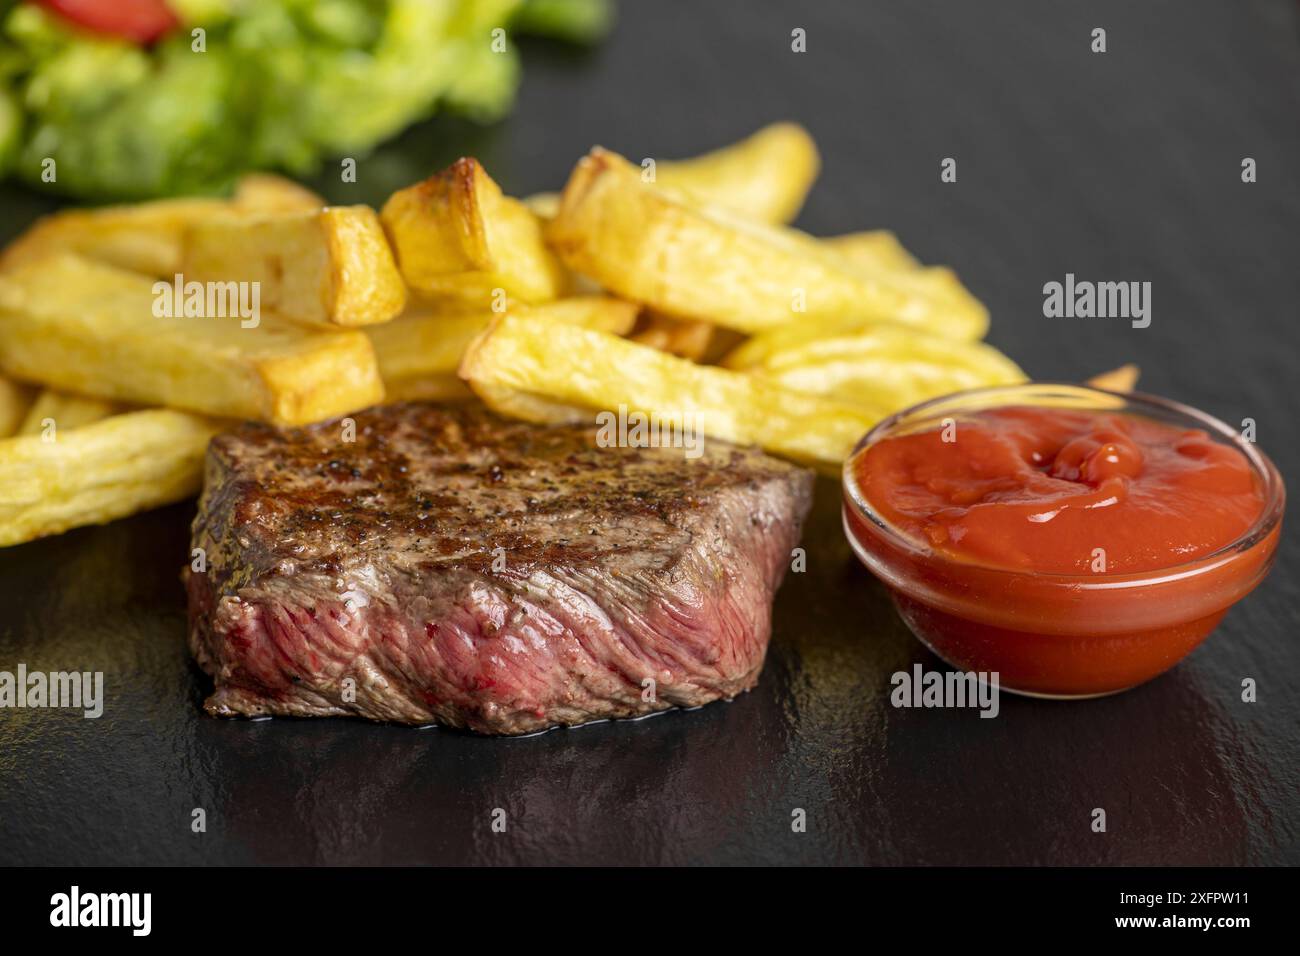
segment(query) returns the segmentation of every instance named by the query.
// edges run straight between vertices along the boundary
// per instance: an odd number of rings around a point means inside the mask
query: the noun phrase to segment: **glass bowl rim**
[[[878,533],[906,555],[938,565],[1015,576],[1028,576],[1091,588],[1127,586],[1192,575],[1217,566],[1267,540],[1280,523],[1285,509],[1285,484],[1275,464],[1255,443],[1244,440],[1237,431],[1216,417],[1183,403],[1142,392],[1118,392],[1065,381],[1035,381],[962,390],[922,401],[882,419],[857,442],[842,467],[842,486],[847,504]],[[873,511],[859,487],[852,465],[860,453],[906,420],[935,407],[962,400],[1006,394],[1009,400],[978,406],[988,408],[1033,404],[1014,400],[1020,395],[1046,397],[1053,390],[1068,390],[1073,396],[1093,395],[1122,400],[1124,406],[1113,410],[1120,414],[1139,414],[1142,405],[1187,419],[1197,426],[1228,440],[1245,457],[1261,481],[1266,499],[1258,517],[1240,536],[1212,552],[1190,560],[1143,571],[1115,575],[1036,571],[947,557],[903,534]]]

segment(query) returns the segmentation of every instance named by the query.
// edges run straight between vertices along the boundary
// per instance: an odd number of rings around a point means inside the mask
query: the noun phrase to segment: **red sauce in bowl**
[[[1177,663],[1209,634],[1230,606],[1254,588],[1268,570],[1277,544],[1285,493],[1270,461],[1211,417],[1161,400],[1062,386],[1026,385],[972,392],[926,403],[884,422],[868,435],[845,467],[845,527],[860,559],[889,586],[901,615],[921,640],[952,665],[964,670],[995,671],[1006,689],[1049,696],[1087,696],[1118,691],[1151,678]]]

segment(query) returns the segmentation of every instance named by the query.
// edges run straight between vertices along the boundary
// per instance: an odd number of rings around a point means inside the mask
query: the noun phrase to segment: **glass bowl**
[[[1035,383],[965,391],[924,402],[885,419],[864,436],[843,468],[845,532],[860,561],[887,586],[898,612],[916,637],[954,669],[998,674],[999,687],[1024,694],[1058,698],[1092,697],[1119,692],[1156,677],[1182,660],[1212,632],[1228,609],[1258,586],[1271,567],[1278,544],[1285,503],[1284,481],[1268,457],[1226,424],[1196,409],[1165,399],[1057,383]],[[859,486],[856,464],[866,449],[886,438],[935,428],[978,411],[1005,406],[1064,407],[1135,415],[1185,429],[1199,429],[1242,452],[1259,482],[1264,504],[1255,522],[1238,539],[1208,555],[1155,570],[1123,574],[1041,573],[958,560],[900,532],[877,514]]]

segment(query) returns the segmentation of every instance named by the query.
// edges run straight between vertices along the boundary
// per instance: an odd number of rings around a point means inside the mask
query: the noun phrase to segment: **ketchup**
[[[1090,696],[1118,691],[1150,679],[1177,663],[1211,632],[1228,608],[1262,581],[1276,552],[1284,495],[1281,478],[1266,457],[1252,450],[1249,457],[1225,425],[1187,408],[1176,425],[1114,408],[1115,397],[1103,394],[1111,408],[1063,407],[1054,403],[985,405],[935,420],[887,422],[871,433],[845,467],[845,526],[856,554],[888,587],[900,613],[917,637],[955,668],[998,673],[1003,688],[1046,696]],[[1168,416],[1172,403],[1133,397]],[[1009,396],[1044,387],[1010,386]],[[1191,425],[1205,422],[1218,436]]]
[[[1011,407],[982,411],[946,428],[884,439],[855,461],[859,485],[881,518],[950,557],[1009,568],[1056,573],[1118,573],[1166,568],[1213,552],[1240,537],[1261,513],[1265,501],[1261,485],[1244,456],[1234,448],[1214,441],[1203,430],[1183,430],[1147,419],[1115,413],[1034,407]]]

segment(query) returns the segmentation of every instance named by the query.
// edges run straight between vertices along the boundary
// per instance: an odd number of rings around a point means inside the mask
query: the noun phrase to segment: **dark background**
[[[98,722],[55,711],[0,711],[0,863],[534,863],[1223,864],[1300,862],[1300,644],[1297,534],[1287,530],[1275,572],[1187,662],[1160,679],[1118,697],[1074,704],[1003,697],[1001,717],[983,721],[972,711],[897,711],[888,706],[889,674],[917,662],[939,666],[904,630],[875,581],[854,563],[839,530],[837,487],[823,481],[807,538],[810,566],[779,593],[770,659],[757,690],[732,703],[646,720],[505,740],[343,721],[216,721],[199,710],[209,683],[188,660],[178,570],[187,551],[188,504],[0,552],[0,668],[104,670],[108,701]],[[992,340],[1037,377],[1078,379],[1133,359],[1143,366],[1143,389],[1196,405],[1232,423],[1255,418],[1260,442],[1287,475],[1300,474],[1297,428],[1300,94],[1296,4],[1287,1],[778,3],[624,3],[615,36],[591,54],[538,43],[526,47],[523,89],[513,118],[489,130],[446,118],[423,125],[360,164],[358,184],[316,183],[334,202],[373,202],[462,153],[476,154],[511,193],[558,187],[578,154],[597,142],[637,157],[691,155],[787,117],[807,124],[821,146],[825,169],[799,224],[817,234],[889,226],[925,261],[952,264],[993,313]],[[1082,279],[1151,281],[1154,321],[1139,331],[1122,320],[1044,319],[1041,286],[1070,272]],[[1,191],[4,232],[14,234],[50,203],[12,186]],[[1108,53],[1090,53],[1091,29],[1107,28]],[[940,183],[939,162],[957,158],[958,183]],[[1240,702],[1242,678],[1259,681],[1259,703]],[[190,811],[206,808],[208,833],[190,833]],[[1258,183],[1240,182],[1244,156],[1258,160]],[[790,52],[791,28],[807,29],[807,53]],[[1090,832],[1092,808],[1107,809],[1108,833]],[[791,809],[807,810],[808,832],[791,833]],[[509,832],[493,835],[490,813],[506,809]]]

